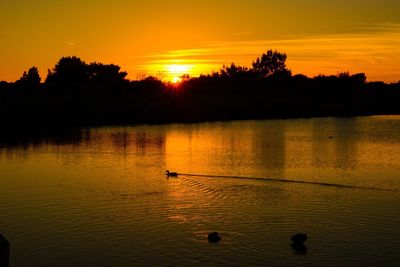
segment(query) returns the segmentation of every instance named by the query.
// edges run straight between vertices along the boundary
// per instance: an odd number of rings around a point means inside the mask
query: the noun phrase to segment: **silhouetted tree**
[[[40,77],[36,67],[31,68],[15,83],[0,82],[0,124],[20,125],[42,123],[46,125],[99,125],[131,123],[190,122],[216,120],[256,119],[280,117],[325,116],[350,116],[368,114],[400,114],[399,102],[400,98],[400,83],[388,84],[382,82],[366,83],[366,76],[362,73],[351,75],[347,72],[327,76],[322,75],[312,78],[299,74],[292,76],[286,65],[286,54],[270,50],[254,61],[251,68],[234,64],[223,66],[220,71],[198,77],[181,76],[182,83],[172,85],[164,82],[158,77],[143,77],[137,81],[130,81],[126,79],[127,74],[119,66],[112,64],[93,63],[87,64],[78,57],[63,57],[49,72],[45,84],[40,85],[41,90],[24,90],[30,86],[39,86]]]
[[[16,85],[25,88],[35,88],[39,86],[41,80],[38,69],[35,67],[31,67],[27,72],[25,71],[20,79],[16,81]]]
[[[367,78],[365,74],[366,73],[358,73],[353,75],[352,74],[351,78],[353,82],[354,83],[358,85],[364,85],[366,82]]]
[[[301,74],[297,74],[293,76],[294,81],[299,82],[305,82],[309,80],[309,78],[305,75]]]
[[[252,67],[253,65],[253,70],[259,77],[264,78],[274,74],[280,73],[280,75],[289,75],[290,77],[291,72],[287,69],[286,64],[287,55],[285,53],[281,53],[275,50],[276,51],[270,50],[268,50],[267,53],[263,54],[260,58],[258,58],[253,62]]]
[[[190,80],[191,78],[189,74],[183,74],[179,77],[181,80],[181,82],[186,82]]]
[[[246,75],[249,71],[248,67],[236,65],[233,63],[232,62],[230,66],[228,66],[224,65],[221,69],[220,71],[220,75],[225,78],[236,78],[246,76]]]
[[[74,56],[75,57],[62,57],[52,70],[49,70],[48,75],[46,79],[46,84],[61,84],[63,85],[78,84],[88,80],[89,76],[86,63],[79,58]]]
[[[93,81],[108,82],[115,82],[124,80],[127,75],[127,72],[120,72],[120,66],[112,64],[108,65],[100,63],[91,63],[88,67],[89,80]]]
[[[150,89],[151,90],[161,90],[165,88],[165,84],[159,79],[153,76],[149,76],[142,80],[138,81],[133,81],[132,84],[135,89],[142,90]]]

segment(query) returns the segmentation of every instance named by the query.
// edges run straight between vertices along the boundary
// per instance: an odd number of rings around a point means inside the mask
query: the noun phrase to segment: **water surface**
[[[372,117],[223,122],[183,125],[120,127],[109,127],[35,135],[20,133],[3,137],[0,141],[0,231],[10,240],[12,248],[11,260],[12,266],[173,266],[179,265],[212,266],[239,266],[248,265],[285,266],[397,266],[400,262],[398,251],[400,244],[400,178],[400,116],[376,116]],[[290,248],[290,235],[304,231],[309,235],[307,255],[299,255]],[[207,235],[211,230],[220,232],[223,240],[218,244],[208,244]],[[201,175],[166,179],[164,173],[166,169],[180,173]],[[307,183],[288,183],[269,179],[302,181]],[[322,185],[313,183],[335,184],[335,186]],[[237,177],[258,178],[262,179],[242,179]]]

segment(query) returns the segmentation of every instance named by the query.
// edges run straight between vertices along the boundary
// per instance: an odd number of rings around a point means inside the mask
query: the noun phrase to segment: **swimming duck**
[[[178,173],[176,172],[171,172],[168,170],[166,170],[165,175],[168,177],[178,177]]]
[[[303,255],[307,254],[307,248],[305,244],[304,246],[304,242],[308,239],[307,234],[303,234],[299,233],[297,234],[292,236],[291,239],[293,243],[291,245],[292,249],[298,253]]]
[[[208,241],[211,243],[218,243],[221,239],[221,238],[218,232],[213,232],[209,234],[208,237]]]
[[[293,243],[297,244],[304,243],[307,239],[307,237],[308,239],[307,234],[303,234],[299,233],[297,234],[292,236],[291,239],[293,242]]]

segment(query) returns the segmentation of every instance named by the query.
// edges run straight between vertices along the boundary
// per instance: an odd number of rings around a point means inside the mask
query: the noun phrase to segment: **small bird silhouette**
[[[176,172],[171,172],[168,170],[166,170],[165,175],[168,177],[178,177],[178,173]]]
[[[213,233],[209,233],[208,238],[209,243],[218,243],[221,239],[221,238],[218,232],[211,232]]]

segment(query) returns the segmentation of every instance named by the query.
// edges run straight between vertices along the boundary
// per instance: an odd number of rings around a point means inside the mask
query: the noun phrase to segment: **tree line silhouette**
[[[182,76],[182,82],[178,84],[165,83],[153,76],[133,81],[126,79],[127,73],[122,71],[120,67],[114,64],[86,63],[77,57],[64,57],[49,71],[43,84],[36,67],[29,68],[15,83],[0,82],[0,122],[6,126],[70,126],[147,123],[192,122],[205,121],[326,116],[348,116],[382,114],[400,114],[400,83],[367,82],[365,74],[361,73],[351,75],[347,72],[329,76],[321,75],[311,78],[301,74],[293,75],[286,65],[287,55],[277,51],[269,50],[254,61],[251,68],[234,64],[224,66],[217,72],[192,78],[187,75]]]

